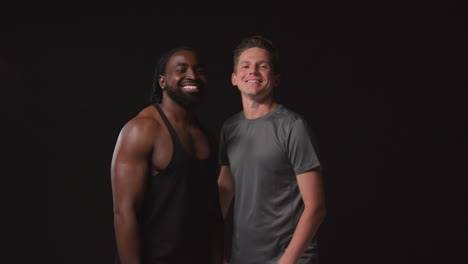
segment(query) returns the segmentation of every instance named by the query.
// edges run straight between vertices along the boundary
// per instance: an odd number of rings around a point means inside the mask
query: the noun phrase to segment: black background
[[[3,240],[7,242],[5,258],[11,263],[111,263],[115,252],[110,179],[110,163],[115,142],[121,127],[147,104],[155,62],[164,51],[179,44],[189,44],[202,50],[208,66],[209,90],[204,103],[196,110],[215,142],[223,120],[241,110],[240,95],[230,83],[232,67],[232,49],[242,37],[258,33],[266,35],[276,43],[281,52],[282,82],[279,97],[282,104],[298,112],[310,121],[318,137],[323,164],[328,214],[319,232],[322,263],[466,263],[467,242],[466,191],[466,65],[465,16],[460,2],[387,2],[326,1],[303,4],[287,1],[281,3],[263,2],[222,2],[211,4],[185,2],[145,5],[134,3],[85,4],[81,3],[48,4],[42,3],[5,6],[1,13],[2,36],[0,53],[2,132],[5,149],[2,168],[3,187],[7,206],[3,211]]]

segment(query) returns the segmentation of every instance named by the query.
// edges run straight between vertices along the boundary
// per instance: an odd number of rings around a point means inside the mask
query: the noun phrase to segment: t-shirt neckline
[[[265,119],[266,118],[269,116],[270,116],[280,108],[284,107],[283,106],[282,104],[278,104],[276,107],[266,114],[257,118],[250,119],[246,118],[244,111],[241,112],[241,113],[242,120],[249,121],[247,122],[252,122]]]

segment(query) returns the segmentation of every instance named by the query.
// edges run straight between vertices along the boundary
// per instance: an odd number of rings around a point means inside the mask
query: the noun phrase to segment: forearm
[[[122,264],[140,264],[140,235],[138,222],[135,214],[130,213],[123,215],[114,215],[114,224],[116,239],[117,247],[120,259]]]
[[[305,208],[296,227],[294,234],[279,263],[283,264],[292,264],[297,262],[304,252],[306,248],[315,235],[325,216],[325,207],[319,208]]]
[[[223,217],[225,218],[229,209],[231,203],[233,198],[233,190],[224,186],[220,185],[219,187],[220,197],[220,204],[222,212]]]

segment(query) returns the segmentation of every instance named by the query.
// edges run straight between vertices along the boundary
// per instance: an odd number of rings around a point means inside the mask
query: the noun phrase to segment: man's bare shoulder
[[[157,114],[153,106],[149,106],[145,108],[133,118],[128,121],[123,127],[121,131],[121,137],[139,138],[142,140],[149,139],[153,139],[160,133],[162,126],[161,119]]]

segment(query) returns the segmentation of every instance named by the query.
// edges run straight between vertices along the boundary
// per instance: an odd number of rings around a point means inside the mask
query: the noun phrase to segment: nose
[[[197,74],[196,70],[192,68],[188,68],[187,72],[186,75],[187,73],[187,78],[189,79],[193,79],[192,80],[197,78],[198,75]]]
[[[259,71],[258,66],[252,66],[254,67],[250,67],[249,70],[248,74],[251,75],[258,75],[259,73]]]

